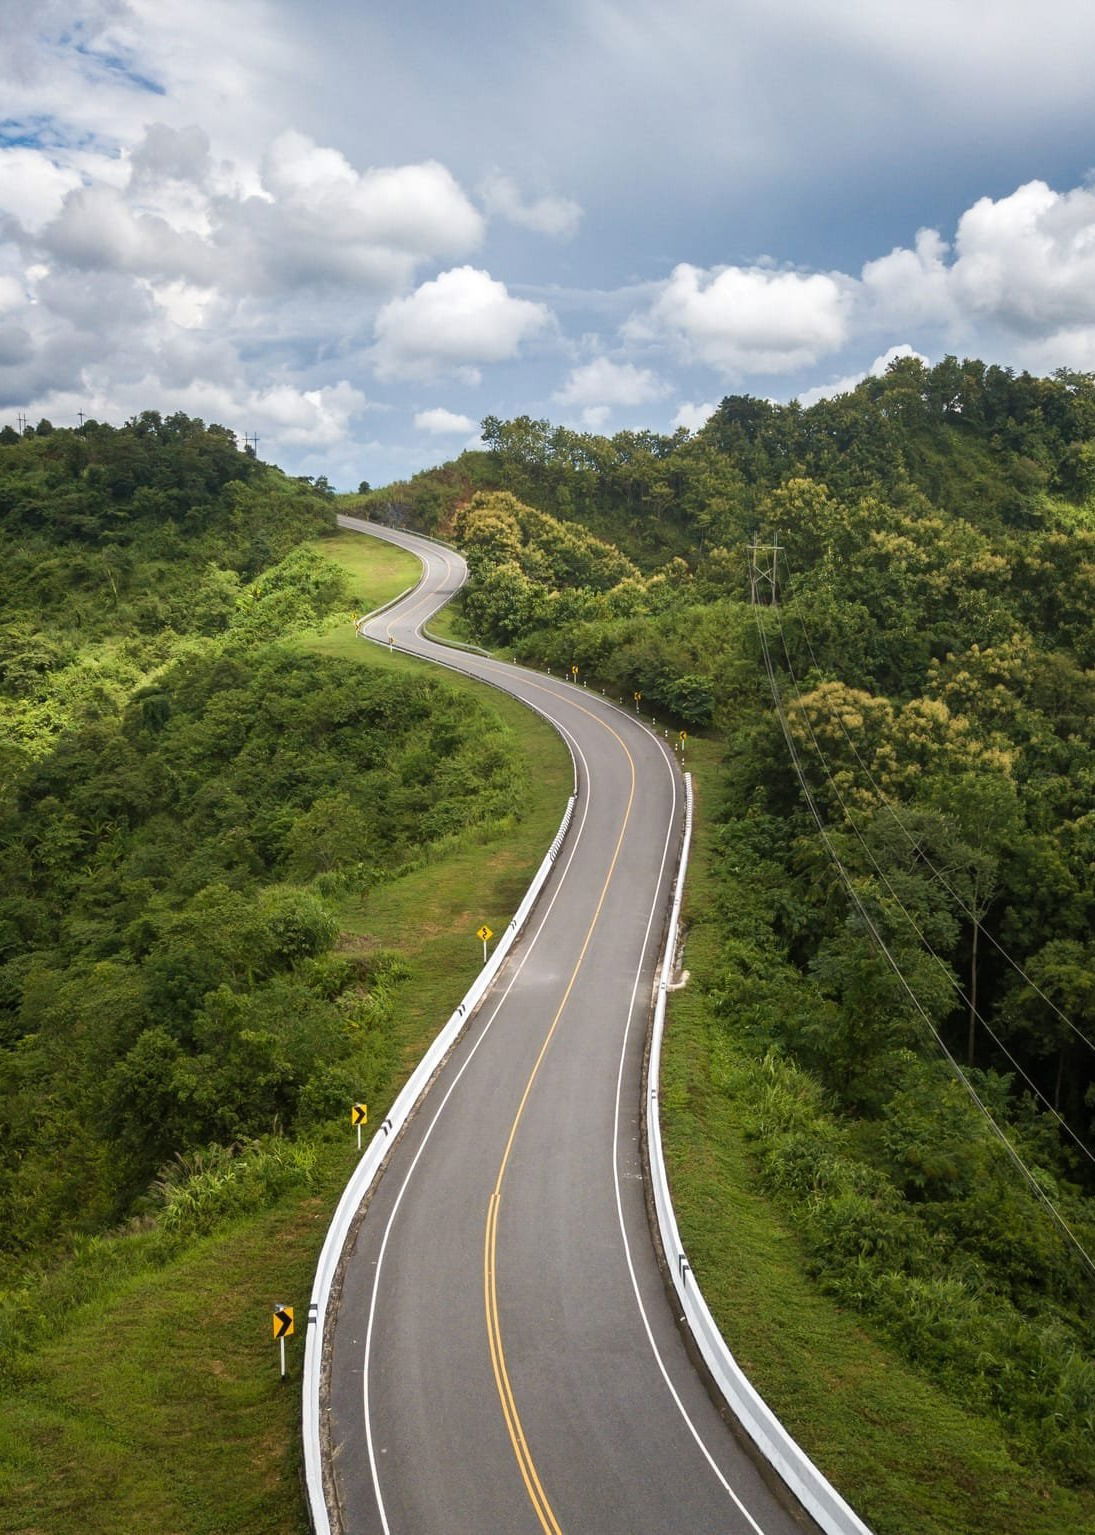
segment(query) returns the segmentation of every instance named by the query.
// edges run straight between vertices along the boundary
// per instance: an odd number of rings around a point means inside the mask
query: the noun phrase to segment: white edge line
[[[588,818],[590,802],[587,798],[580,823],[572,840],[571,849],[555,889],[509,981],[483,1025],[477,1039],[449,1085],[414,1156],[389,1215],[377,1258],[372,1287],[363,1359],[363,1396],[366,1439],[375,1495],[384,1533],[390,1535],[390,1528],[380,1487],[378,1465],[373,1442],[369,1390],[369,1370],[380,1277],[389,1238],[405,1194],[422,1155],[452,1095],[485,1039],[534,950],[560,894],[580,845],[581,835]],[[585,759],[576,741],[560,726],[573,752]]]
[[[321,1416],[321,1394],[323,1339],[332,1284],[355,1213],[378,1176],[385,1157],[431,1079],[461,1033],[509,953],[551,871],[573,816],[575,798],[571,795],[555,837],[510,924],[464,998],[428,1048],[363,1153],[341,1196],[320,1252],[309,1306],[302,1385],[302,1423],[306,1488],[315,1535],[330,1535],[331,1527],[324,1487]]]
[[[648,1161],[658,1233],[685,1321],[719,1391],[760,1452],[827,1535],[872,1535],[870,1530],[812,1462],[748,1381],[719,1331],[697,1285],[681,1243],[664,1163],[659,1116],[660,1062],[669,980],[676,951],[680,912],[691,839],[693,803],[691,774],[685,774],[686,819],[651,1031],[645,1123]],[[569,740],[575,776],[573,792],[554,840],[506,932],[462,1002],[435,1039],[398,1096],[386,1120],[367,1148],[341,1197],[321,1252],[309,1308],[303,1383],[303,1428],[306,1489],[315,1535],[330,1535],[331,1527],[324,1491],[320,1423],[320,1388],[323,1334],[331,1285],[354,1214],[379,1173],[384,1156],[499,970],[547,879],[572,818],[577,792],[577,763]],[[625,1231],[624,1242],[633,1287],[654,1356],[685,1420],[708,1461],[758,1535],[760,1529],[728,1485],[683,1407],[660,1358],[640,1297]],[[420,588],[429,573],[424,561],[423,577],[413,588],[367,616],[371,620]],[[618,1211],[623,1232],[618,1175],[618,1133],[613,1147]],[[455,1085],[453,1081],[427,1133],[427,1140]],[[534,704],[521,698],[522,702],[567,733]],[[436,663],[463,672],[456,664],[437,659]],[[618,1132],[620,1082],[618,1077],[616,1119]],[[377,529],[360,527],[356,531],[384,534]],[[476,678],[507,691],[501,683]],[[385,1532],[389,1528],[380,1503]]]
[[[692,778],[686,773],[686,823],[653,1020],[648,1074],[646,1123],[648,1159],[658,1230],[673,1286],[693,1338],[717,1386],[740,1424],[772,1467],[827,1535],[871,1535],[870,1531],[779,1421],[745,1376],[718,1329],[694,1277],[682,1245],[671,1198],[662,1147],[659,1112],[660,1063],[669,981],[676,951],[681,903],[690,848],[693,813]]]
[[[672,1380],[657,1344],[641,1294],[624,1216],[620,1172],[620,1127],[623,1082],[628,1045],[630,1041],[642,971],[642,961],[635,978],[627,1012],[619,1059],[614,1112],[613,1157],[613,1176],[617,1215],[626,1262],[636,1303],[649,1346],[661,1376],[686,1427],[717,1479],[756,1535],[763,1535],[763,1531],[725,1476],[689,1414]],[[676,815],[677,793],[676,775],[662,746],[663,759],[672,776],[673,804],[666,832],[657,885],[660,890],[669,853]],[[642,947],[643,957],[647,954],[651,930],[657,910],[656,904],[651,910]],[[678,867],[676,891],[681,889],[685,868],[683,860]],[[689,781],[686,777],[686,807],[690,808]],[[674,951],[667,942],[667,955]],[[663,958],[662,983],[665,974]],[[688,828],[686,809],[686,837]]]

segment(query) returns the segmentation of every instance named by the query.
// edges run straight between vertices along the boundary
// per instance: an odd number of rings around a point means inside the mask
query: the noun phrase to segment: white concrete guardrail
[[[302,1413],[305,1488],[315,1535],[331,1535],[323,1450],[323,1411],[321,1399],[325,1357],[325,1331],[332,1289],[347,1240],[359,1208],[381,1172],[385,1158],[436,1073],[489,988],[525,924],[557,858],[573,816],[577,795],[572,793],[554,839],[510,923],[456,1011],[450,1017],[408,1079],[379,1128],[364,1151],[340,1199],[320,1253],[308,1311],[303,1372]]]
[[[682,1245],[671,1198],[662,1145],[659,1110],[660,1061],[668,993],[677,951],[680,911],[691,840],[693,803],[691,774],[685,774],[686,822],[657,992],[649,1055],[645,1123],[648,1164],[658,1234],[681,1311],[712,1379],[739,1423],[762,1455],[827,1535],[871,1535],[870,1531],[790,1435],[749,1382],[725,1342],[702,1295]]]
[[[685,774],[686,819],[651,1028],[644,1121],[645,1147],[657,1233],[683,1318],[718,1391],[759,1452],[827,1535],[873,1535],[790,1435],[746,1378],[723,1338],[702,1295],[682,1245],[671,1198],[661,1138],[659,1107],[660,1063],[668,994],[677,950],[682,899],[690,849],[693,814],[692,778]],[[322,1448],[322,1387],[325,1328],[332,1289],[347,1240],[359,1208],[379,1176],[389,1150],[494,979],[522,929],[553,867],[574,814],[577,780],[558,831],[521,904],[488,961],[403,1088],[361,1158],[342,1195],[321,1250],[309,1308],[303,1376],[304,1475],[310,1514],[316,1535],[332,1535]],[[408,595],[404,593],[368,615],[371,620]]]

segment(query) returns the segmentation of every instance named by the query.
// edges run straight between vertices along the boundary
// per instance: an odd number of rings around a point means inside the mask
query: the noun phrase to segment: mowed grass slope
[[[305,644],[318,653],[389,669],[441,675],[452,688],[485,698],[506,724],[520,734],[533,790],[520,827],[496,837],[489,825],[446,852],[442,861],[433,856],[392,884],[370,892],[366,900],[346,899],[339,912],[343,931],[376,946],[398,950],[414,967],[414,979],[402,1000],[399,1024],[408,1070],[418,1056],[419,1031],[436,1017],[435,1031],[455,1003],[448,1001],[455,977],[457,1002],[478,970],[483,952],[474,932],[484,922],[498,934],[509,921],[556,830],[573,783],[570,756],[557,733],[530,709],[502,692],[395,652],[357,636],[353,622],[334,621]],[[351,534],[316,545],[329,559],[336,557],[358,584],[370,582],[371,550],[396,553],[405,564],[384,562],[393,595],[416,583],[421,567],[416,559],[366,536]],[[369,585],[370,607],[389,600],[374,583]],[[445,627],[434,619],[430,632],[443,632]]]
[[[358,1154],[348,1119],[316,1139],[316,1173],[310,1190],[219,1228],[169,1259],[149,1235],[112,1238],[92,1259],[75,1260],[60,1286],[84,1301],[60,1313],[49,1343],[19,1358],[4,1384],[0,1423],[0,1528],[8,1535],[129,1535],[302,1535],[308,1528],[300,1486],[299,1395],[304,1322],[316,1259],[331,1213]],[[408,975],[395,986],[390,1069],[369,1113],[374,1124],[473,978],[483,955],[474,930],[484,921],[501,933],[558,826],[573,779],[569,755],[558,737],[539,717],[489,688],[477,691],[519,733],[529,761],[529,799],[523,819],[433,851],[427,862],[344,903],[341,918],[347,948],[398,950]],[[420,564],[404,552],[357,534],[319,541],[319,552],[346,565],[361,613],[386,601],[417,581]],[[362,665],[416,670],[420,664],[358,639],[348,614],[301,644]],[[295,1306],[298,1332],[288,1345],[289,1381],[281,1384],[270,1314],[276,1302]],[[477,688],[453,675],[452,687]]]
[[[349,578],[357,612],[362,615],[389,602],[417,583],[423,569],[418,559],[400,547],[366,535],[342,530],[313,542],[308,547],[341,566]]]
[[[128,1535],[303,1535],[308,1527],[300,1492],[299,1397],[303,1322],[318,1249],[338,1195],[357,1158],[349,1118],[316,1141],[316,1173],[310,1190],[222,1227],[168,1259],[149,1236],[123,1236],[59,1281],[84,1299],[61,1315],[48,1343],[8,1364],[0,1411],[0,1529],[13,1535]],[[737,1357],[770,1403],[880,1535],[1093,1535],[1095,1514],[1090,1497],[1048,1482],[1016,1462],[996,1425],[961,1411],[888,1351],[808,1280],[804,1250],[791,1223],[760,1187],[732,1092],[743,1076],[733,1042],[705,1009],[701,980],[718,959],[701,920],[710,892],[705,880],[704,804],[717,766],[714,746],[692,739],[688,765],[699,775],[700,829],[687,898],[694,920],[685,956],[694,984],[674,997],[661,1094],[667,1147],[682,1234],[697,1274]],[[399,951],[409,974],[396,988],[390,1070],[370,1110],[373,1123],[473,977],[482,955],[473,931],[483,921],[501,932],[557,825],[571,782],[570,759],[554,732],[521,706],[488,689],[484,695],[526,743],[532,789],[525,819],[494,837],[489,827],[359,898],[346,899],[340,914],[346,946]],[[374,540],[346,533],[316,546],[350,571],[359,612],[386,601],[417,581],[418,561]],[[356,638],[348,613],[303,644],[364,666],[415,669],[419,664]],[[280,1383],[270,1312],[277,1301],[296,1306],[299,1332],[288,1344],[289,1381]]]

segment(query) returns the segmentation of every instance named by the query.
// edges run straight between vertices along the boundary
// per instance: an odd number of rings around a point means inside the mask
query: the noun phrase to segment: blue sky
[[[485,415],[532,414],[587,430],[692,427],[729,391],[811,401],[912,350],[933,361],[951,351],[1039,371],[1095,368],[1095,149],[1095,8],[1069,0],[873,0],[677,0],[543,0],[535,9],[474,0],[459,8],[433,0],[189,0],[184,8],[147,0],[43,0],[31,10],[0,0],[0,417],[74,423],[79,411],[117,422],[144,408],[181,409],[261,437],[260,455],[351,489],[364,477],[376,485],[460,451]]]

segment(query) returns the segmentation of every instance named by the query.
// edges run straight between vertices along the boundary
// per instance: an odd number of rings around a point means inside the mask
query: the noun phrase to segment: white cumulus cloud
[[[774,374],[798,370],[841,348],[848,336],[851,281],[831,274],[771,270],[765,267],[727,267],[704,270],[686,263],[677,266],[646,313],[630,320],[624,332],[634,340],[671,339],[689,360],[702,362],[729,376],[745,373]]]
[[[914,249],[896,248],[887,255],[867,263],[862,270],[862,307],[877,314],[881,323],[889,327],[952,324],[959,318],[951,287],[947,257],[950,248],[935,229],[922,229],[917,233]]]
[[[51,156],[42,150],[24,146],[13,146],[0,151],[0,211],[12,214],[27,231],[35,232],[59,213],[65,194],[81,185],[81,176],[70,167],[57,164]]]
[[[1047,328],[1095,322],[1095,191],[1080,187],[1061,195],[1037,180],[996,201],[986,197],[978,200],[960,219],[955,245],[957,256],[951,277],[962,307],[972,312],[992,314],[1019,333],[1043,333]]]
[[[214,247],[191,230],[180,229],[159,215],[134,211],[121,191],[102,184],[79,188],[66,195],[60,213],[40,234],[41,247],[51,256],[77,269],[129,272],[150,277],[166,277],[203,282],[212,279],[220,262]]]
[[[682,427],[691,432],[697,432],[714,413],[717,408],[717,403],[708,402],[697,404],[685,401],[681,403],[673,418],[671,425],[673,431]]]
[[[15,276],[3,273],[0,277],[0,314],[21,307],[25,300],[25,294],[24,285]]]
[[[255,432],[260,437],[259,456],[269,457],[272,444],[302,449],[334,450],[350,436],[352,420],[368,408],[366,397],[346,380],[317,389],[302,389],[288,382],[257,389],[240,378],[218,381],[205,377],[166,388],[157,373],[139,372],[128,378],[84,378],[79,389],[55,390],[29,413],[74,418],[80,408],[89,416],[117,422],[146,409],[177,410],[225,425],[238,433]]]
[[[469,416],[453,412],[442,406],[417,412],[414,416],[415,428],[433,435],[466,434],[476,431],[477,423]]]
[[[474,250],[483,238],[484,219],[446,168],[435,161],[358,171],[342,154],[293,131],[281,133],[270,147],[259,178],[252,181],[225,162],[214,165],[204,130],[152,123],[128,158],[128,179],[123,183],[66,177],[40,155],[35,167],[18,162],[9,201],[33,213],[57,209],[36,235],[43,251],[78,268],[127,271],[162,279],[215,284],[237,294],[291,292],[308,286],[350,286],[384,297],[409,285],[421,263],[451,258]],[[4,207],[3,162],[0,157],[0,208]]]
[[[960,217],[952,248],[933,230],[920,230],[914,250],[899,248],[863,267],[863,291],[871,307],[890,324],[928,323],[956,336],[973,336],[989,327],[1036,346],[1059,334],[1074,338],[1095,325],[1095,192],[1085,187],[1059,193],[1041,181],[1032,181],[1001,199],[981,198]]]
[[[303,134],[290,130],[280,135],[269,151],[263,173],[264,186],[287,217],[304,221],[313,241],[351,242],[403,251],[415,257],[451,257],[475,249],[483,238],[483,220],[449,171],[437,161],[357,171],[339,150],[319,146]]]
[[[474,372],[480,364],[496,363],[516,356],[522,342],[544,330],[551,316],[546,304],[511,297],[504,283],[476,268],[464,266],[446,271],[419,286],[411,295],[390,300],[378,313],[375,329],[374,365],[380,378],[412,377],[429,378],[452,371]]]
[[[279,441],[295,445],[326,446],[340,442],[347,434],[351,418],[366,410],[367,400],[361,391],[343,380],[331,386],[301,390],[291,385],[279,385],[263,391],[251,391],[241,407],[258,425],[267,425]]]
[[[583,425],[592,430],[600,430],[607,422],[614,407],[634,407],[649,403],[661,397],[668,391],[652,370],[629,363],[620,363],[602,356],[572,369],[563,387],[552,397],[561,405],[581,408]]]
[[[617,363],[606,357],[599,357],[572,370],[564,386],[554,397],[560,404],[583,406],[635,406],[655,400],[666,392],[665,387],[651,370],[628,363]]]
[[[899,358],[913,357],[925,365],[929,366],[929,359],[916,351],[907,342],[892,347],[875,359],[865,371],[845,376],[802,392],[799,396],[799,401],[806,408],[823,400],[850,392],[867,377],[881,378],[891,364]]]

